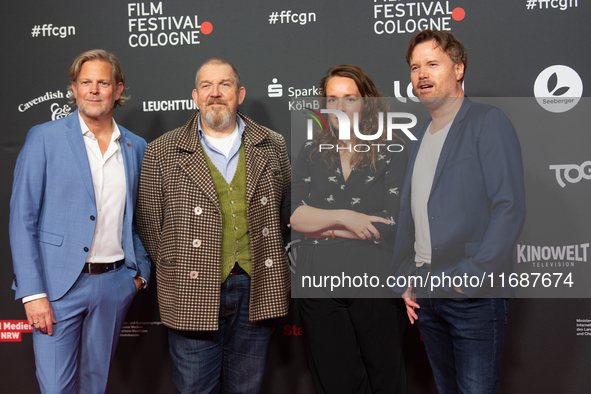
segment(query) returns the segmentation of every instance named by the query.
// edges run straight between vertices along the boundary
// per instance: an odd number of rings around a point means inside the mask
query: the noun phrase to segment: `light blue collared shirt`
[[[205,136],[201,127],[201,117],[200,114],[197,121],[198,125],[198,133],[201,144],[208,157],[222,175],[228,184],[230,184],[236,171],[239,157],[239,151],[242,140],[243,133],[245,128],[245,124],[238,114],[236,116],[236,121],[238,128],[238,135],[233,144],[227,157],[219,150],[210,144],[205,137]]]

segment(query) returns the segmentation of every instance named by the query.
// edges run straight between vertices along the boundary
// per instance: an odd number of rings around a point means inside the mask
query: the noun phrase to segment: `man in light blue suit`
[[[520,145],[511,122],[499,109],[475,103],[466,98],[462,86],[467,60],[465,48],[450,32],[424,30],[416,34],[411,40],[407,55],[415,94],[429,110],[431,119],[417,129],[401,197],[401,208],[393,261],[393,274],[417,277],[416,282],[403,293],[410,321],[418,324],[440,393],[498,393],[498,377],[507,310],[507,298],[511,296],[510,288],[500,288],[498,274],[512,272],[512,250],[525,220],[525,204],[523,171]],[[419,278],[427,281],[422,287]]]
[[[71,90],[78,110],[68,117],[33,127],[29,132],[24,146],[17,159],[10,208],[10,238],[15,276],[13,284],[17,299],[22,299],[29,323],[34,327],[33,340],[38,379],[42,393],[105,393],[109,368],[126,313],[137,291],[146,286],[150,275],[150,262],[133,224],[139,174],[146,142],[117,124],[112,118],[113,108],[124,103],[124,76],[117,58],[104,50],[91,50],[78,55],[70,69]]]

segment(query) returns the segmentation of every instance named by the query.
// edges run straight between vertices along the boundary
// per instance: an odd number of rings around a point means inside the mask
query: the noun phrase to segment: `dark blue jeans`
[[[169,345],[173,368],[173,382],[177,391],[182,394],[215,393],[219,382],[221,393],[259,393],[264,372],[267,349],[272,329],[271,321],[249,322],[250,277],[245,274],[240,275],[230,275],[221,286],[219,321],[219,327],[217,331],[208,332],[204,331],[194,332],[169,329]]]
[[[423,338],[429,360],[432,367],[439,394],[463,393],[478,394],[499,393],[498,379],[508,303],[507,299],[475,298],[417,298],[420,308],[417,312],[419,329]]]

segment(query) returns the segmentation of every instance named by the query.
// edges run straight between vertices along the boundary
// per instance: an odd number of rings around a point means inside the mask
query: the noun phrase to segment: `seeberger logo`
[[[21,342],[21,335],[24,331],[24,333],[32,333],[32,327],[27,320],[0,320],[0,342]]]
[[[563,175],[565,180],[572,184],[577,183],[583,179],[591,180],[591,161],[586,161],[579,166],[575,164],[559,165],[550,165],[549,169],[555,171],[556,179],[559,184],[563,189],[566,185],[563,179]],[[571,173],[576,171],[576,176],[572,178]]]
[[[568,66],[560,65],[555,65],[547,68],[540,73],[537,78],[534,85],[534,95],[539,103],[546,111],[557,113],[565,112],[576,106],[583,94],[583,84],[581,79],[577,72]]]

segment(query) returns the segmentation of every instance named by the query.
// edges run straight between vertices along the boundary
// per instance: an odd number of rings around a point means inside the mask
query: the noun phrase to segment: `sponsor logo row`
[[[127,3],[125,11],[128,19],[128,43],[130,47],[155,47],[171,45],[197,45],[201,43],[200,36],[212,34],[213,25],[210,21],[199,22],[198,15],[194,13],[185,15],[165,15],[164,2],[141,3]],[[422,1],[404,2],[400,0],[375,0],[367,5],[371,10],[374,19],[373,30],[375,35],[412,34],[423,29],[446,30],[451,31],[453,24],[464,20],[468,14],[464,8],[455,6],[456,1]],[[257,18],[272,26],[285,25],[296,25],[303,26],[316,23],[319,19],[316,10],[283,10],[261,15]],[[30,37],[54,37],[65,38],[76,35],[76,26],[55,26],[51,23],[33,25]],[[563,11],[578,7],[578,0],[525,0],[525,9],[532,11],[548,10]],[[523,5],[513,4],[516,9]]]
[[[573,69],[564,65],[553,65],[543,70],[536,78],[533,88],[533,92],[540,106],[548,111],[556,113],[566,112],[576,106],[583,94],[583,83],[578,73]],[[287,88],[287,96],[292,99],[297,99],[300,97],[308,97],[317,96],[321,93],[321,89],[313,85],[312,87],[307,87],[299,88],[291,86]],[[405,88],[406,98],[402,93],[401,81],[394,81],[393,86],[394,97],[402,103],[406,103],[408,99],[417,102],[419,101],[413,93],[412,83],[408,84]],[[277,78],[273,78],[272,83],[268,85],[267,93],[269,97],[274,98],[283,97],[284,93],[284,88]],[[297,102],[290,102],[289,107],[290,110],[300,110],[303,108],[297,107]],[[302,104],[301,107],[305,108],[307,106]]]

